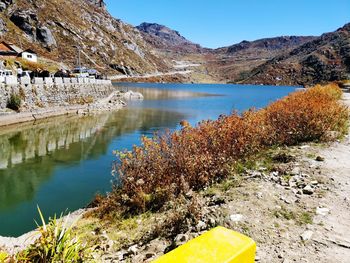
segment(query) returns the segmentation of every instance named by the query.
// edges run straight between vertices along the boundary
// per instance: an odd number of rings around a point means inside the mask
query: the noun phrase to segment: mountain
[[[155,49],[160,56],[168,60],[174,62],[174,70],[179,69],[184,69],[191,70],[192,74],[186,77],[182,77],[183,81],[202,82],[227,82],[231,80],[241,79],[245,77],[248,72],[270,60],[280,55],[315,39],[317,37],[309,36],[286,36],[260,39],[255,41],[245,41],[226,47],[215,49],[204,48],[197,44],[190,41],[184,37],[177,31],[171,29],[163,25],[152,23],[143,23],[136,27],[141,33],[146,42]],[[192,65],[187,68],[186,65]],[[153,77],[150,81],[154,81]]]
[[[349,78],[350,68],[350,22],[334,32],[327,33],[290,51],[284,53],[245,73],[244,78],[240,79],[243,83],[284,84],[306,84],[310,85],[318,83],[344,79]]]
[[[167,27],[157,24],[144,23],[137,27],[142,33],[144,38],[161,56],[178,63],[196,65],[189,68],[193,73],[183,81],[206,82],[223,82],[264,84],[309,85],[317,83],[349,78],[349,49],[349,24],[333,32],[324,34],[320,37],[308,36],[285,36],[261,39],[253,41],[245,41],[226,47],[215,49],[208,49],[193,43],[182,36],[178,32]]]
[[[96,68],[101,71],[111,74],[126,73],[141,73],[163,71],[167,71],[168,67],[164,59],[154,54],[153,49],[143,38],[140,32],[132,26],[112,17],[107,11],[103,0],[0,0],[0,36],[2,41],[11,42],[25,49],[29,48],[35,51],[42,57],[65,64],[70,67],[76,66],[77,54],[77,47],[80,47],[82,60],[84,65]]]
[[[203,52],[203,48],[198,44],[193,43],[184,37],[177,31],[171,29],[163,25],[155,23],[147,23],[145,22],[136,27],[142,33],[145,40],[151,45],[155,48],[164,51],[182,52],[189,53],[199,53]]]
[[[217,51],[225,52],[229,54],[233,54],[241,51],[252,50],[256,50],[276,51],[280,51],[293,48],[315,39],[317,37],[309,36],[280,36],[282,37],[266,38],[253,41],[243,41],[237,44],[232,45],[228,47],[217,49]]]
[[[271,59],[287,51],[289,51],[316,38],[311,36],[281,36],[283,37],[266,38],[253,41],[243,41],[237,44],[214,50],[215,55],[214,59],[208,62],[208,67],[210,72],[218,77],[220,81],[232,80],[242,78],[247,71],[249,71]]]

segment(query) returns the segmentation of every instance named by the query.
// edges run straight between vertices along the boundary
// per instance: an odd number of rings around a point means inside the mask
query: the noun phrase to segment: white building
[[[37,54],[33,51],[29,49],[26,50],[21,53],[20,52],[20,57],[26,60],[37,63],[38,59],[38,58]]]

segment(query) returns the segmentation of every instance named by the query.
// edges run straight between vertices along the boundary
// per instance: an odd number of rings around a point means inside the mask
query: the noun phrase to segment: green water
[[[38,205],[47,217],[66,211],[72,211],[88,204],[96,193],[105,193],[110,190],[112,177],[110,172],[114,161],[113,150],[119,150],[129,148],[134,144],[139,144],[141,135],[151,136],[155,131],[166,129],[177,129],[181,120],[185,119],[194,124],[203,119],[215,119],[221,114],[227,114],[235,110],[241,111],[253,107],[260,108],[294,90],[294,87],[270,87],[226,85],[194,85],[172,84],[120,84],[116,88],[125,90],[130,89],[140,91],[145,95],[145,100],[141,102],[130,102],[128,107],[117,112],[109,112],[93,116],[79,117],[70,117],[64,116],[41,122],[12,126],[8,128],[0,128],[0,236],[17,236],[35,228],[34,219],[38,219],[36,206]]]

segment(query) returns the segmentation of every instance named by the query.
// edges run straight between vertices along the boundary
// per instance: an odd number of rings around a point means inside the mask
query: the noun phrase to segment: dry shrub
[[[46,67],[42,63],[29,61],[25,59],[18,59],[18,60],[21,64],[23,69],[25,70],[36,71],[44,70]]]
[[[267,107],[265,111],[267,122],[271,126],[270,129],[273,134],[272,141],[275,144],[291,145],[303,142],[311,141],[326,140],[325,137],[329,131],[337,131],[343,133],[346,131],[348,115],[347,108],[337,101],[341,98],[342,93],[338,86],[334,84],[330,84],[325,86],[318,85],[310,89],[293,93],[285,98],[274,103]]]
[[[326,86],[316,86],[305,91],[298,91],[278,101],[259,111],[250,110],[240,115],[234,113],[228,116],[221,116],[217,121],[203,121],[193,128],[184,120],[182,130],[170,133],[169,131],[151,138],[142,137],[142,146],[134,146],[131,152],[118,153],[119,158],[115,170],[118,180],[115,184],[113,190],[100,206],[101,215],[117,210],[126,213],[136,213],[148,210],[158,210],[167,202],[176,198],[190,190],[198,190],[229,175],[232,164],[257,152],[272,145],[290,145],[308,141],[315,141],[326,139],[325,135],[330,131],[345,132],[348,118],[348,109],[338,101],[342,93],[337,85],[331,84]]]

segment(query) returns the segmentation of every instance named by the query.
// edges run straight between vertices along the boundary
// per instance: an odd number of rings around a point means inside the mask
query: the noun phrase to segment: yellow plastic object
[[[256,244],[252,239],[234,231],[221,227],[217,227],[213,229],[181,246],[156,260],[152,263],[224,263],[255,263]]]

